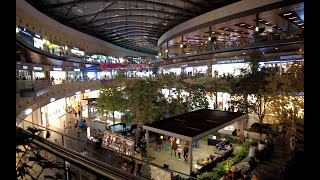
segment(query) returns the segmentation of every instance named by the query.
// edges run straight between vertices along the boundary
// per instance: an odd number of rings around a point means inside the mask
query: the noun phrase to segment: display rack
[[[133,154],[134,146],[134,141],[126,137],[119,134],[114,133],[110,131],[105,131],[104,133],[102,145],[103,148],[109,149],[117,152],[123,154],[130,156]]]

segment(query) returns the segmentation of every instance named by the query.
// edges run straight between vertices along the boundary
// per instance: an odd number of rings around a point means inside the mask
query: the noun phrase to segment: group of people
[[[261,159],[265,153],[270,151],[272,150],[273,142],[273,141],[270,134],[268,134],[265,139],[260,141],[257,143],[255,142],[251,143],[249,150],[250,164],[250,165],[260,161],[259,159]]]
[[[259,180],[259,177],[255,173],[251,175],[250,176],[249,171],[242,171],[238,169],[237,168],[235,164],[233,164],[230,169],[226,171],[226,173],[219,179],[222,180]]]
[[[141,176],[142,160],[141,152],[139,151],[135,151],[133,155],[132,154],[131,159],[129,163],[125,162],[122,165],[121,169],[128,172],[132,174]]]
[[[220,150],[224,150],[225,151],[229,150],[233,148],[233,146],[230,142],[229,140],[227,141],[221,141],[220,143],[216,144],[215,148],[216,146],[216,150],[217,148],[220,152]]]

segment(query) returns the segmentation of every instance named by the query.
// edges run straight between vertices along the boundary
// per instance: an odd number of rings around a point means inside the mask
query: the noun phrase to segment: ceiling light
[[[259,27],[257,27],[256,26],[255,31],[258,31],[259,29]]]
[[[279,28],[277,29],[281,30],[281,28]]]
[[[302,51],[301,47],[299,50],[300,51]]]
[[[270,27],[275,27],[277,25],[273,25]]]
[[[224,28],[224,30],[228,30],[230,28]]]
[[[265,54],[265,52],[262,53]]]
[[[221,33],[222,36],[224,33]]]
[[[197,30],[198,32],[200,31],[198,30]]]
[[[236,32],[239,31],[235,29],[234,31]]]
[[[201,42],[201,47],[203,45]]]
[[[19,28],[17,27],[16,29],[16,33],[19,33]]]
[[[300,23],[297,25],[301,26],[299,25],[304,25],[304,23]]]
[[[166,49],[165,51],[167,54],[168,50],[168,49]]]
[[[267,22],[265,24],[267,25],[271,23]]]
[[[278,48],[276,48],[274,49],[278,50]]]
[[[243,54],[245,55],[247,53],[244,52]]]
[[[301,21],[299,20],[294,20],[296,21],[292,21],[295,23]]]
[[[211,37],[208,37],[208,40],[211,41]]]
[[[240,26],[244,26],[246,24],[240,24]]]
[[[157,54],[160,56],[161,56],[161,53]]]
[[[275,35],[279,35],[277,32]]]
[[[304,28],[304,26],[303,26],[300,28]]]
[[[287,16],[293,14],[291,13],[287,13],[282,16]]]
[[[260,19],[259,21],[262,22],[264,20]]]
[[[213,30],[212,34],[216,33],[214,32]]]
[[[239,36],[241,35],[237,36],[239,38],[242,36]]]
[[[183,44],[180,44],[180,48],[183,48]]]
[[[207,41],[204,42],[207,43]]]

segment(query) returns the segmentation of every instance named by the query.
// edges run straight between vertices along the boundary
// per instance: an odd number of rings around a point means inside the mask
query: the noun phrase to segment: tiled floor
[[[169,165],[169,169],[188,175],[190,175],[190,158],[189,156],[189,161],[187,162],[184,161],[183,155],[181,155],[181,160],[178,160],[178,154],[176,158],[173,154],[173,156],[170,155],[171,151],[165,149],[166,145],[162,146],[164,147],[161,152],[157,152],[155,149],[156,145],[155,142],[151,142],[153,143],[150,143],[150,151],[151,161],[149,162],[156,164],[160,166],[162,166],[165,164]],[[210,156],[210,154],[212,155],[219,156],[213,152],[213,146],[209,145],[207,145],[207,141],[201,140],[200,141],[200,147],[199,149],[193,148],[192,154],[193,154],[193,166],[195,165],[195,161],[200,158],[204,159]],[[184,143],[180,143],[183,147],[184,147]],[[193,169],[194,171],[194,167],[192,167]],[[154,160],[151,159],[155,158]],[[169,144],[168,141],[167,144]],[[189,154],[190,156],[190,151]]]

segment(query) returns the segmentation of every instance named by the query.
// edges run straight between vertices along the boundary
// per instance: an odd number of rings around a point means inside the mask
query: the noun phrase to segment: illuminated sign
[[[32,68],[37,71],[42,71],[44,69],[41,67],[36,67],[38,66]]]
[[[36,36],[37,38],[41,39],[41,36],[37,34],[35,34],[35,38]]]
[[[27,70],[28,68],[28,66],[22,66],[22,69]]]
[[[221,64],[236,63],[242,63],[246,60],[242,59],[231,59],[229,60],[221,60],[217,61],[217,64]]]
[[[74,69],[74,71],[80,71],[80,69]]]
[[[288,55],[286,56],[280,56],[280,59],[283,60],[288,60],[297,59],[301,59],[302,57],[302,55]]]
[[[77,91],[79,92],[76,92],[76,95],[81,94],[81,91]]]
[[[62,71],[62,68],[53,68],[54,71]]]

